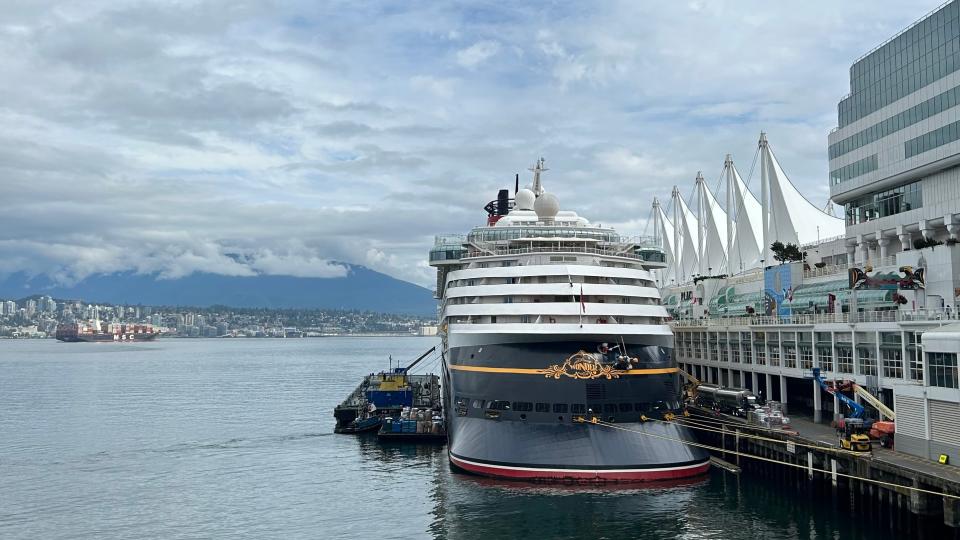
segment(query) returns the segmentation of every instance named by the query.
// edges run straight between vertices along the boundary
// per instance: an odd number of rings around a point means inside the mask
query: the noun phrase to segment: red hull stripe
[[[450,455],[451,462],[462,469],[481,475],[503,478],[536,480],[541,479],[554,479],[558,480],[569,479],[592,480],[629,481],[652,481],[685,478],[705,474],[709,468],[709,462],[677,467],[633,469],[603,469],[599,470],[583,469],[554,469],[493,465],[467,460]]]

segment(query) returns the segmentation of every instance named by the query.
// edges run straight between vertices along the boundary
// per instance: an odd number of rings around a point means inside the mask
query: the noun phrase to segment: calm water
[[[709,477],[683,486],[624,489],[541,487],[497,482],[451,473],[441,447],[380,446],[374,438],[332,434],[334,406],[370,371],[386,367],[387,355],[409,360],[435,343],[431,338],[333,338],[292,340],[164,340],[148,344],[63,344],[51,341],[0,341],[0,538],[351,538],[374,540],[389,538],[706,538],[729,539],[869,538],[890,537],[889,527],[846,516],[846,506],[802,491],[785,479],[764,484],[714,471]]]

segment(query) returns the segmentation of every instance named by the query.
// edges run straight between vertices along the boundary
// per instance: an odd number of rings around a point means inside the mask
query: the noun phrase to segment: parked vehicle
[[[747,389],[726,388],[712,384],[702,384],[697,387],[697,394],[696,401],[698,405],[716,410],[720,412],[746,418],[749,411],[756,409],[759,405],[757,396]]]

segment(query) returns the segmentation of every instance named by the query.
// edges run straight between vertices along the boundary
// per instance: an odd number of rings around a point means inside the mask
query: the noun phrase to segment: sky
[[[190,1],[83,1],[5,0],[0,29],[0,276],[21,271],[71,284],[93,274],[129,271],[174,278],[197,272],[335,277],[348,271],[341,263],[359,264],[430,288],[434,273],[426,261],[435,234],[463,233],[485,221],[483,206],[520,173],[523,185],[536,158],[546,158],[545,187],[558,196],[561,206],[627,235],[653,234],[648,223],[653,197],[668,200],[673,185],[690,194],[698,170],[714,187],[728,152],[751,187],[759,190],[759,172],[750,173],[760,131],[764,131],[787,174],[808,199],[822,206],[828,199],[827,133],[837,124],[836,104],[849,90],[849,66],[859,57],[938,5],[932,1],[803,2],[715,1],[490,2]]]

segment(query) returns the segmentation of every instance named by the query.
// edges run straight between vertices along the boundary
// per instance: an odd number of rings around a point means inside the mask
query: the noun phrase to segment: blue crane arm
[[[825,381],[820,374],[820,368],[813,368],[813,376],[823,390],[829,394],[833,395],[846,404],[851,410],[851,418],[862,418],[865,411],[864,407],[852,399],[849,398],[842,394],[842,393],[828,387]]]

